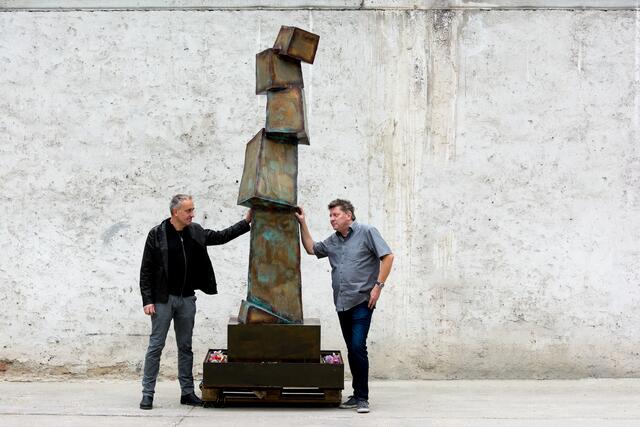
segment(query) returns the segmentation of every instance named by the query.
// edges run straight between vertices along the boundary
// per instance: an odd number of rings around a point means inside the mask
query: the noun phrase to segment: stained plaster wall
[[[0,188],[4,217],[0,224],[0,303],[5,314],[0,336],[0,368],[5,376],[104,375],[135,377],[140,373],[150,325],[142,310],[138,287],[139,264],[147,230],[167,216],[169,196],[180,191],[195,195],[198,223],[220,229],[241,218],[244,209],[235,205],[245,144],[263,125],[265,98],[254,94],[254,54],[272,44],[280,24],[300,26],[322,35],[315,65],[303,67],[312,145],[300,147],[299,202],[307,209],[312,233],[317,240],[330,234],[325,204],[335,196],[353,200],[359,220],[376,225],[396,252],[395,266],[374,316],[369,342],[372,376],[382,378],[535,378],[639,375],[640,273],[640,151],[638,147],[640,18],[634,10],[269,10],[4,12],[0,14]],[[245,295],[249,241],[248,234],[224,246],[209,248],[218,276],[220,295],[199,297],[193,348],[197,373],[207,348],[226,346],[226,323]],[[304,315],[321,318],[323,348],[344,348],[332,304],[328,263],[306,256],[302,262]],[[162,373],[175,376],[176,354],[172,331],[165,348]]]

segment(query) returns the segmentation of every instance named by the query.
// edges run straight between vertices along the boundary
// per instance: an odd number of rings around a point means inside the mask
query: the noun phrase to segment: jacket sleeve
[[[155,240],[153,230],[151,230],[147,237],[141,263],[140,274],[140,289],[142,298],[143,306],[150,304],[154,304],[154,276],[155,270],[159,267],[155,265],[154,258],[154,252],[156,248]]]
[[[218,231],[207,229],[204,230],[205,236],[205,245],[218,245],[226,243],[247,232],[250,230],[250,224],[243,219],[235,224],[223,230]]]

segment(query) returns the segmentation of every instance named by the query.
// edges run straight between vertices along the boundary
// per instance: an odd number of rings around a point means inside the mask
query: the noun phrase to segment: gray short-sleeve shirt
[[[376,228],[371,226],[354,221],[351,225],[349,233],[345,239],[338,231],[321,242],[315,242],[313,247],[315,255],[319,258],[328,257],[332,270],[332,282],[334,302],[338,311],[345,311],[369,299],[369,294],[378,277],[380,266],[380,258],[391,253],[391,250]]]

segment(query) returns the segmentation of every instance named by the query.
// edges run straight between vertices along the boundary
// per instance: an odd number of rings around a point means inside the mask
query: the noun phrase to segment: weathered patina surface
[[[286,89],[267,92],[266,122],[265,129],[269,138],[280,139],[286,139],[290,142],[309,145],[309,140],[308,136],[304,94],[304,89],[296,87]]]
[[[284,206],[293,207],[297,206],[297,180],[298,150],[295,140],[277,141],[268,137],[262,128],[246,146],[244,168],[237,204],[250,207],[259,207]]]
[[[254,208],[251,232],[247,298],[241,302],[237,321],[244,324],[292,323],[300,325],[303,321],[301,290],[299,230],[297,220],[293,212],[297,205],[298,144],[309,144],[300,59],[313,63],[319,36],[293,27],[282,27],[275,44],[276,49],[266,49],[256,55],[256,93],[267,93],[266,124],[246,146],[244,169],[238,197],[238,204]]]
[[[242,300],[238,317],[239,321],[245,324],[263,324],[284,323],[291,324],[292,322],[290,319],[276,315],[274,312],[269,309],[264,307],[264,304],[257,304],[246,300]],[[251,295],[247,297],[253,299]]]
[[[266,49],[256,55],[256,94],[263,94],[269,90],[282,89],[290,87],[303,87],[303,80],[300,62],[299,60],[279,55],[272,49]]]
[[[292,209],[260,208],[254,211],[251,232],[247,301],[243,301],[239,316],[240,323],[302,323],[303,319],[301,288],[299,231],[298,223]]]
[[[282,26],[280,30],[273,48],[278,54],[292,57],[308,63],[313,64],[319,41],[319,36],[296,27]]]

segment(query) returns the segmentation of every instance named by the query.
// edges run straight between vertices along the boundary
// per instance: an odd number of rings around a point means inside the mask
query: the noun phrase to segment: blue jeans
[[[193,393],[194,389],[194,382],[192,374],[193,363],[192,342],[192,334],[195,320],[196,308],[196,296],[184,297],[170,295],[167,303],[155,303],[156,314],[151,316],[152,330],[149,340],[149,344],[145,358],[143,380],[142,379],[143,395],[153,396],[160,365],[160,359],[170,325],[173,320],[178,353],[178,377],[181,389],[182,395]]]
[[[368,308],[368,300],[346,311],[338,312],[339,320],[342,332],[347,348],[348,359],[352,377],[353,396],[359,399],[368,400],[368,375],[369,365],[366,341],[372,317],[373,310]]]

